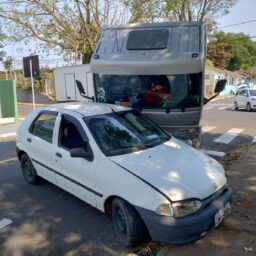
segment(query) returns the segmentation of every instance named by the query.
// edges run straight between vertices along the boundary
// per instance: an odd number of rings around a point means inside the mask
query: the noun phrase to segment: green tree
[[[13,58],[9,56],[7,57],[6,58],[3,62],[4,66],[4,67],[7,71],[11,71],[13,64]]]
[[[243,70],[245,71],[256,65],[256,42],[252,41],[248,36],[242,33],[237,34],[233,33],[225,33],[221,31],[214,33],[208,45],[208,49],[207,56],[210,60],[212,60],[215,66],[228,69],[233,71],[238,70]]]
[[[161,19],[161,20],[182,21],[203,21],[207,22],[209,31],[210,29],[211,31],[216,24],[216,19],[220,16],[228,14],[231,7],[236,4],[237,0],[159,0],[155,1],[149,0],[130,0],[128,2],[131,8],[132,18],[131,20],[134,22],[143,21],[155,21]]]
[[[46,47],[51,48],[55,47],[65,54],[72,54],[82,58],[83,63],[88,63],[91,55],[95,47],[100,35],[102,25],[110,25],[123,23],[127,20],[128,12],[126,1],[114,0],[62,0],[9,0],[0,2],[0,17],[5,21],[5,25],[9,30],[9,35],[11,39],[18,41],[31,38],[35,38],[45,43]]]

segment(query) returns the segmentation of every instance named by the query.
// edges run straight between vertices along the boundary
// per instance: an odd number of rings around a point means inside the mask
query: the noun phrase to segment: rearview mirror
[[[215,88],[214,93],[217,93],[218,94],[224,90],[226,85],[227,81],[226,79],[222,79],[222,80],[217,81]]]
[[[87,152],[84,148],[74,148],[70,150],[70,156],[74,158],[83,158],[91,162],[92,160],[93,162],[94,157],[93,153],[90,147],[91,146],[87,146],[88,150]]]

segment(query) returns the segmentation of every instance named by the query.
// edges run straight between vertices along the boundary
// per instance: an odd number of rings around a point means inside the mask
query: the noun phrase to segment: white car
[[[256,109],[256,89],[244,89],[240,91],[239,92],[235,99],[234,105],[234,109],[237,110],[240,108],[246,109],[247,111],[251,111],[255,109]]]
[[[217,226],[230,211],[230,206],[232,191],[228,185],[223,167],[215,160],[184,143],[168,135],[155,124],[138,112],[129,108],[114,105],[90,103],[68,103],[45,106],[37,108],[27,116],[17,131],[17,152],[23,174],[28,183],[36,184],[41,177],[53,183],[88,203],[103,212],[112,214],[114,225],[117,233],[122,242],[127,246],[131,246],[141,243],[149,234],[153,240],[166,243],[185,243],[199,239],[213,228]]]

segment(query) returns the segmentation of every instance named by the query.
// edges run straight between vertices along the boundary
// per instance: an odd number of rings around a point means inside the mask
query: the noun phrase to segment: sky
[[[230,9],[230,13],[225,16],[224,16],[216,21],[220,24],[219,27],[235,24],[248,21],[251,20],[256,20],[256,0],[238,0],[238,3]],[[235,26],[220,29],[223,30],[221,31],[228,32],[238,33],[242,32],[250,36],[256,36],[256,21],[253,21],[255,22],[243,24]],[[256,38],[252,39],[256,41]]]
[[[225,28],[221,28],[221,27],[239,23],[246,22],[252,20],[256,20],[256,0],[238,0],[237,4],[231,8],[229,14],[222,17],[217,20],[222,31],[227,32],[231,32],[238,33],[242,32],[250,36],[256,36],[256,21],[249,23],[234,26],[230,26]],[[28,45],[21,43],[18,44],[10,44],[6,46],[4,50],[7,52],[7,56],[13,56],[15,60],[14,65],[18,67],[15,68],[22,68],[22,56],[28,56],[32,53],[37,52],[36,45],[32,43]],[[51,63],[55,66],[62,66],[63,62],[61,57],[54,54],[52,51],[49,56],[45,56],[43,60],[42,57],[43,53],[39,53],[40,59],[42,59],[41,63],[45,65],[52,66]],[[256,37],[251,40],[256,41]],[[0,69],[2,69],[2,65],[0,65]]]

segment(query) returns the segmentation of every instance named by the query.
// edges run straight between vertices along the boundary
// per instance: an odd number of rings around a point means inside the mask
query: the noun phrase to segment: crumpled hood
[[[173,138],[165,143],[149,149],[128,154],[109,157],[112,161],[127,169],[151,184],[156,187],[168,196],[172,201],[176,201],[191,198],[203,199],[211,195],[227,183],[223,167],[214,159],[195,149],[185,143],[174,138]]]

